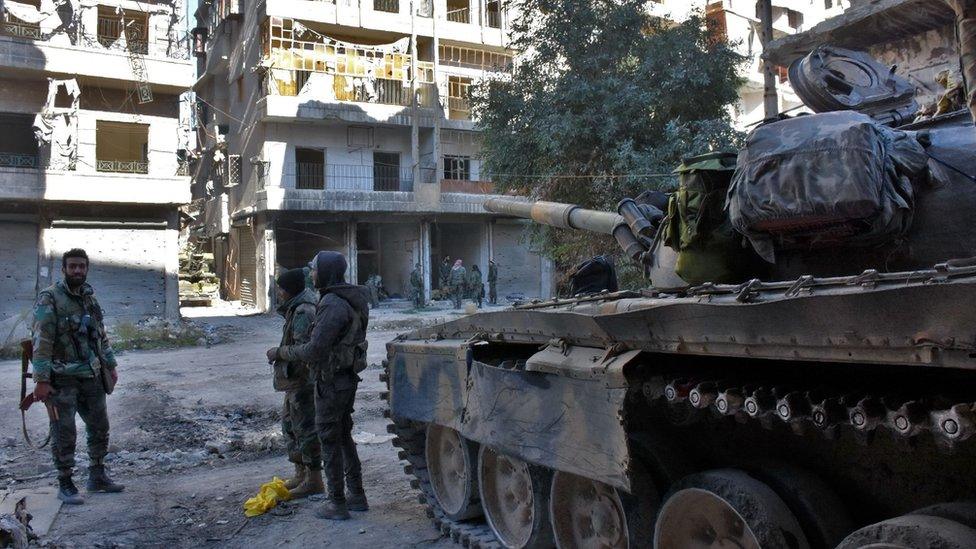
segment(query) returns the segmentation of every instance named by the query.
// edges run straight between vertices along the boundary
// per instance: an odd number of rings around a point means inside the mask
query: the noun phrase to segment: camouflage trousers
[[[60,477],[70,476],[75,465],[76,431],[75,414],[80,415],[86,427],[87,447],[91,465],[102,465],[108,448],[109,430],[105,392],[99,378],[84,378],[60,375],[54,377],[52,384],[54,392],[50,398],[58,413],[58,420],[51,422],[51,448],[54,463],[59,472]]]
[[[496,284],[492,282],[489,282],[489,304],[497,304],[497,293]]]
[[[322,446],[324,473],[327,481],[330,499],[337,501],[345,501],[345,487],[352,493],[363,493],[361,464],[352,434],[354,403],[359,379],[356,374],[349,372],[336,374],[330,381],[317,380],[315,390],[316,426]]]
[[[453,303],[454,309],[460,309],[462,305],[463,301],[465,297],[465,291],[463,287],[455,286],[451,288],[451,296]]]
[[[288,456],[290,461],[297,464],[302,464],[314,470],[320,470],[322,461],[321,448],[317,435],[315,425],[315,396],[314,385],[309,384],[304,387],[285,392],[282,416],[282,431],[287,443]]]

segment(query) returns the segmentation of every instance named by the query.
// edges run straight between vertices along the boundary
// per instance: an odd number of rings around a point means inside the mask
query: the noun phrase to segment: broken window
[[[451,45],[439,45],[439,62],[443,65],[470,68],[489,71],[508,71],[513,57],[508,54]]]
[[[325,180],[324,176],[325,168],[325,151],[321,149],[299,148],[295,148],[295,177],[296,189],[310,189],[321,190],[325,188]]]
[[[447,10],[446,17],[448,21],[460,23],[470,23],[470,0],[447,0]]]
[[[471,120],[470,92],[470,88],[473,81],[469,78],[450,76],[448,80],[448,118],[454,120]]]
[[[16,113],[0,113],[0,168],[38,168],[38,147],[32,127],[34,118],[32,115]]]
[[[118,11],[114,8],[109,6],[98,6],[97,33],[97,42],[106,48],[129,51],[142,54],[148,54],[148,18],[147,13],[127,10]]]
[[[448,180],[453,180],[466,181],[471,180],[471,156],[445,155],[444,160],[444,178]]]
[[[148,139],[149,125],[97,120],[96,125],[96,171],[107,172],[146,174],[148,170]]]
[[[400,191],[400,153],[381,152],[375,151],[373,154],[373,191]]]

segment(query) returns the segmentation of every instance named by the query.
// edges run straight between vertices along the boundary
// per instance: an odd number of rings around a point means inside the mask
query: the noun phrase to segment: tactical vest
[[[335,346],[329,358],[329,374],[348,372],[357,374],[365,370],[368,366],[366,359],[368,347],[368,342],[366,338],[366,318],[350,304],[350,308],[353,318],[343,336]]]
[[[104,328],[102,311],[89,287],[84,288],[81,298],[70,295],[65,288],[55,284],[41,291],[39,295],[49,295],[54,305],[56,320],[56,336],[53,343],[52,361],[55,365],[55,373],[58,373],[58,366],[75,363],[84,363],[90,365],[100,356],[99,344]]]
[[[277,391],[287,391],[300,389],[311,382],[309,366],[305,364],[286,361],[276,360],[273,366],[273,388]],[[297,305],[291,312],[284,327],[284,336],[283,346],[296,344],[292,331],[292,326],[295,316],[301,312],[313,319],[315,318],[315,306],[306,302]]]

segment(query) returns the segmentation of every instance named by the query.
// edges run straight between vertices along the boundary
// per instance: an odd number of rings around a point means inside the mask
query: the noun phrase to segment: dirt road
[[[120,386],[109,399],[111,434],[109,464],[116,479],[128,486],[123,494],[88,494],[85,506],[63,507],[45,541],[58,546],[77,547],[157,546],[186,547],[298,546],[451,547],[430,524],[387,436],[377,365],[364,372],[357,398],[354,435],[358,442],[371,509],[344,522],[327,522],[313,517],[314,501],[288,502],[267,515],[245,520],[241,505],[264,482],[291,471],[282,451],[278,419],[281,395],[271,390],[269,365],[263,360],[264,350],[277,344],[282,320],[272,315],[206,317],[210,311],[196,309],[197,320],[212,323],[229,342],[209,346],[160,351],[129,352],[120,356]],[[7,361],[0,365],[0,491],[56,484],[49,453],[31,451],[22,443],[16,403],[19,390],[19,362]],[[379,364],[385,354],[385,342],[422,318],[425,322],[449,316],[449,312],[419,316],[379,311],[371,321],[376,328],[369,333],[371,363]],[[78,484],[84,483],[86,462],[82,424],[79,419]],[[31,409],[31,431],[42,437],[46,429],[43,411]]]

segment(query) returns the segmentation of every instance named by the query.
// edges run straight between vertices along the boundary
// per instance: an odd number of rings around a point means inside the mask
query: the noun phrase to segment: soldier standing
[[[273,389],[285,392],[282,415],[282,431],[287,443],[289,460],[294,464],[295,475],[284,482],[294,499],[323,492],[321,447],[315,427],[314,381],[306,363],[277,360],[273,364]],[[305,344],[309,339],[314,325],[317,295],[305,287],[305,272],[301,268],[288,270],[277,278],[278,313],[285,319],[280,346]]]
[[[105,387],[101,378],[103,365],[114,384],[118,380],[117,363],[103,324],[103,312],[94,296],[93,288],[86,281],[90,261],[85,250],[75,248],[62,255],[63,280],[41,291],[36,299],[32,330],[34,354],[33,359],[34,396],[39,401],[51,400],[58,413],[58,419],[51,422],[51,448],[59,483],[58,498],[66,504],[82,504],[84,500],[72,480],[76,439],[75,414],[79,414],[85,424],[90,462],[87,486],[88,492],[121,492],[125,486],[113,482],[106,473],[104,461],[108,446],[109,432]]]
[[[454,307],[456,309],[460,309],[465,295],[465,291],[467,283],[467,275],[461,259],[457,259],[449,275],[448,285],[450,289]]]
[[[439,277],[439,287],[443,294],[449,290],[449,284],[450,274],[452,269],[450,256],[445,256],[440,266]]]
[[[366,279],[365,285],[368,291],[369,301],[370,307],[375,308],[378,306],[379,294],[379,288],[378,275],[372,274]]]
[[[493,305],[497,304],[497,283],[498,271],[497,266],[493,260],[489,260],[489,264],[487,278],[489,289],[488,297],[489,303]]]
[[[369,313],[368,293],[364,287],[345,283],[346,258],[338,252],[320,251],[309,265],[313,270],[313,280],[321,295],[316,310],[316,321],[309,341],[303,344],[282,346],[267,350],[268,360],[310,363],[315,379],[316,428],[321,442],[324,470],[328,487],[328,499],[316,513],[321,518],[344,520],[350,518],[349,511],[368,511],[368,503],[363,489],[361,464],[352,435],[352,416],[356,392],[360,379],[357,373],[365,369],[367,347],[366,334]],[[344,488],[348,488],[348,499]]]
[[[483,300],[485,294],[482,273],[477,265],[473,265],[470,273],[468,277],[469,290],[472,299],[476,301],[479,309],[483,307]]]
[[[410,275],[410,283],[412,291],[412,295],[415,308],[419,309],[424,307],[424,294],[423,281],[420,263],[416,263],[414,269]]]

